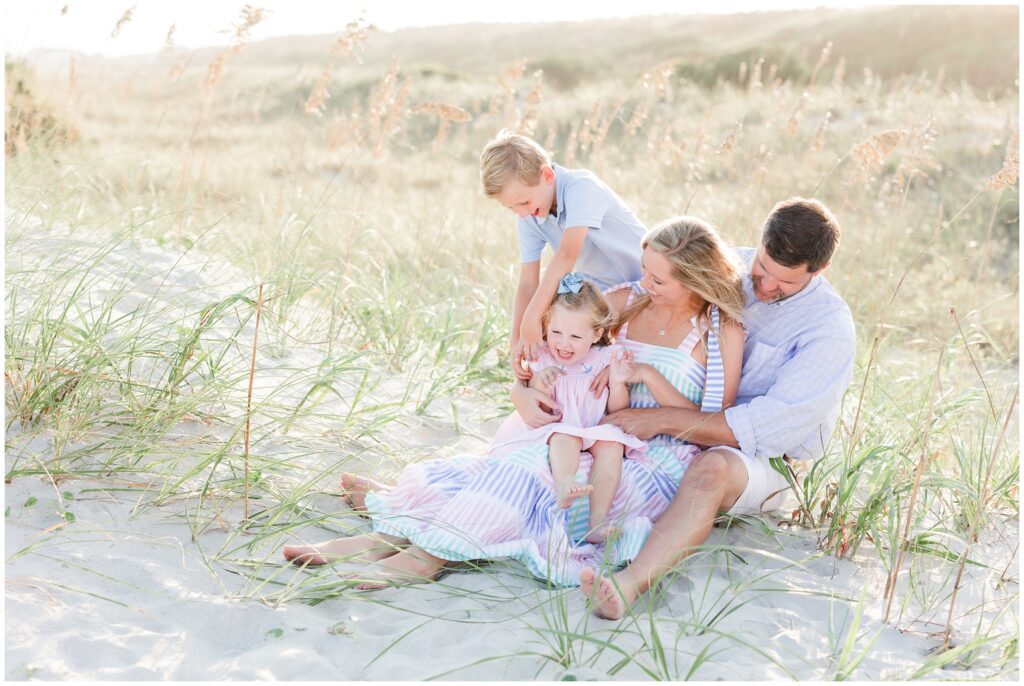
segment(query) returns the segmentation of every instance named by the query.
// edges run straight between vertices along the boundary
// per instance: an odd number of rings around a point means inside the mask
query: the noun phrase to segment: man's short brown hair
[[[809,273],[818,272],[827,265],[839,244],[841,232],[838,222],[830,210],[818,200],[796,197],[777,203],[764,223],[761,243],[770,258],[782,266],[794,268],[804,265]]]

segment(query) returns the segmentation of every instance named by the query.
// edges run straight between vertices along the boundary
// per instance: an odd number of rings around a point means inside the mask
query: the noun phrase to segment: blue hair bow
[[[558,295],[569,293],[578,294],[580,291],[584,282],[584,278],[582,274],[578,272],[570,272],[563,276],[558,286],[557,293]]]

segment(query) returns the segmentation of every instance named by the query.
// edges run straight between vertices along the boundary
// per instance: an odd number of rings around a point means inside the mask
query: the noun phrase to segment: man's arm
[[[803,444],[817,427],[827,422],[835,415],[852,377],[855,352],[855,341],[852,326],[848,335],[823,336],[810,341],[783,363],[774,382],[765,394],[745,404],[725,409],[725,418],[744,453],[752,456],[773,457],[788,454],[798,457],[818,458],[828,436],[818,437],[820,442],[812,446]]]
[[[586,239],[588,227],[573,227],[565,230],[558,248],[547,267],[523,315],[520,334],[520,339],[524,349],[524,355],[530,360],[536,359],[537,349],[542,339],[541,319],[555,296],[559,282],[565,274],[571,271]]]
[[[669,407],[664,408],[628,409],[607,415],[601,422],[615,424],[626,432],[645,440],[659,434],[668,434],[698,445],[726,445],[739,448],[740,446],[722,412],[708,413],[695,409]]]

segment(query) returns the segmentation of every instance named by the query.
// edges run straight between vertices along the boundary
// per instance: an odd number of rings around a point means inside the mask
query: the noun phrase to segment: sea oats
[[[997,190],[1010,187],[1017,183],[1019,176],[1019,129],[1014,134],[1007,147],[1003,164],[1000,170],[989,179],[986,185],[986,189]]]
[[[133,13],[137,5],[133,5],[128,9],[126,10],[116,24],[110,35],[111,38],[117,38],[125,25],[132,19]]]

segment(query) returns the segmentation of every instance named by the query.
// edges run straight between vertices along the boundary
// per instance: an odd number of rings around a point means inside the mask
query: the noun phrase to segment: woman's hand
[[[610,374],[610,367],[606,367],[595,376],[590,386],[590,390],[593,392],[594,396],[600,398],[608,387]]]
[[[516,382],[511,389],[511,400],[519,415],[530,428],[536,428],[561,419],[561,411],[553,399],[547,394],[535,388],[529,388]]]

